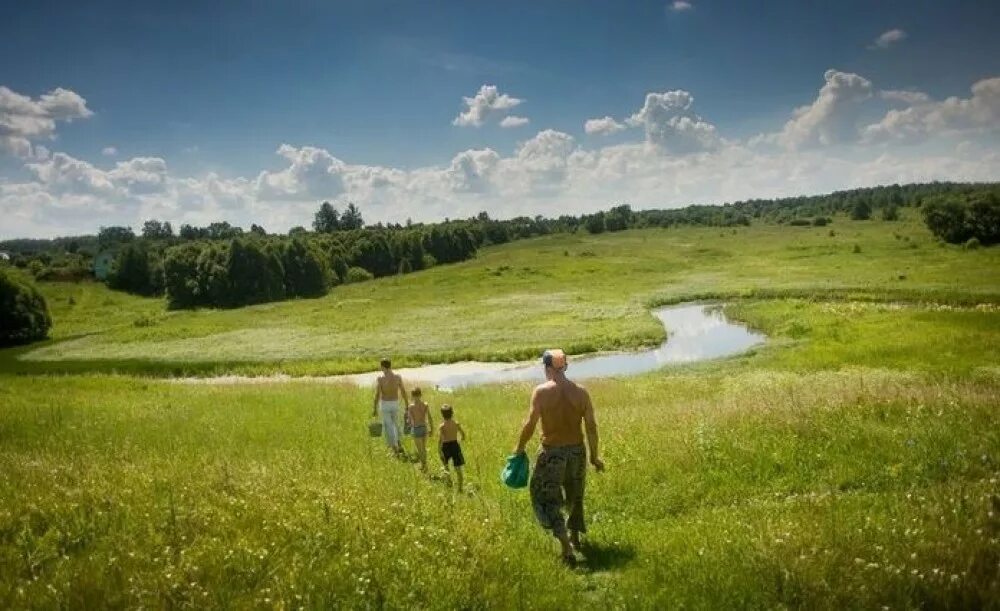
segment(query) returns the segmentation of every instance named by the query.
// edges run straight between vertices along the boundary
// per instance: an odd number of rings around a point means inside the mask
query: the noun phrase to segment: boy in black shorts
[[[449,460],[455,468],[459,492],[463,487],[463,474],[462,467],[465,463],[461,447],[459,443],[459,435],[465,441],[465,433],[461,426],[453,418],[453,409],[450,405],[446,404],[441,407],[442,422],[439,427],[439,450],[442,462],[447,471]]]

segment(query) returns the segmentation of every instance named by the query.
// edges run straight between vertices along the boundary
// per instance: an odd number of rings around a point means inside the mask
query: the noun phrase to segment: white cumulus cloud
[[[689,2],[685,0],[675,0],[668,5],[669,10],[673,12],[680,12],[689,11],[693,9],[693,5]]]
[[[100,225],[121,224],[137,227],[150,218],[203,225],[220,219],[246,227],[255,222],[274,232],[309,223],[320,201],[329,200],[342,209],[350,200],[361,207],[368,222],[465,218],[486,209],[493,217],[581,214],[624,201],[639,209],[813,193],[885,183],[938,180],[996,180],[1000,173],[1000,76],[973,83],[970,94],[938,101],[917,91],[879,90],[859,75],[830,70],[816,98],[766,136],[746,142],[723,138],[714,125],[696,114],[694,96],[681,89],[647,94],[640,109],[621,122],[609,116],[585,122],[583,130],[590,134],[621,133],[623,142],[585,147],[569,133],[543,128],[508,152],[485,147],[461,151],[439,164],[410,169],[350,163],[326,148],[285,144],[277,149],[279,166],[243,176],[177,175],[162,157],[84,160],[29,142],[33,155],[23,161],[27,179],[0,178],[0,237],[53,235],[92,232]],[[81,114],[64,95],[45,103],[51,117]],[[871,111],[886,112],[884,117],[860,131],[858,117],[878,117]],[[757,140],[782,146],[754,146]],[[498,122],[509,113],[488,118]]]
[[[857,138],[857,123],[859,116],[860,103],[872,97],[872,84],[868,79],[853,73],[848,73],[830,69],[824,73],[825,84],[821,88],[816,99],[810,104],[796,109],[793,116],[776,137],[777,142],[789,149],[798,149],[821,145],[828,145],[851,141]]]
[[[716,148],[722,143],[715,126],[701,118],[692,111],[694,99],[690,93],[684,90],[675,90],[661,93],[652,92],[647,94],[642,108],[625,120],[627,125],[643,128],[648,142],[678,154],[707,151]]]
[[[930,100],[929,96],[924,92],[908,90],[884,90],[879,93],[880,97],[885,100],[910,105],[925,103]]]
[[[30,158],[34,156],[32,141],[40,139],[52,139],[55,135],[57,121],[70,122],[76,119],[86,118],[94,114],[87,108],[85,99],[73,91],[62,88],[57,88],[35,99],[18,93],[4,86],[0,86],[0,148],[19,157]]]
[[[501,94],[496,86],[484,84],[473,97],[462,97],[466,108],[453,121],[453,125],[464,127],[480,127],[489,119],[506,115],[510,110],[521,104],[524,100],[505,94]]]
[[[865,141],[918,141],[934,135],[948,136],[969,133],[1000,132],[1000,76],[979,81],[972,85],[970,98],[950,97],[942,101],[932,101],[925,95],[912,98],[908,107],[901,109],[892,109],[879,121],[865,127],[863,134]]]
[[[117,148],[113,146],[107,146],[102,149],[101,154],[105,156],[117,156],[118,152]]]
[[[584,125],[584,129],[585,133],[589,134],[610,135],[626,129],[625,125],[618,122],[610,116],[606,116],[601,118],[587,120]]]
[[[523,126],[529,124],[529,119],[525,117],[512,115],[503,118],[500,122],[500,127],[505,128],[514,128]]]

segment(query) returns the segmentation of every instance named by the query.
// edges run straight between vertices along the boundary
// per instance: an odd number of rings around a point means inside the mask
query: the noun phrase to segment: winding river
[[[652,314],[662,322],[668,334],[667,340],[657,348],[643,351],[600,354],[569,359],[569,375],[576,380],[603,377],[632,376],[673,364],[691,363],[740,354],[765,341],[766,337],[742,325],[728,321],[718,305],[689,303],[655,309]],[[469,361],[396,370],[411,387],[415,385],[433,386],[442,391],[476,385],[544,380],[543,370],[537,362],[499,363]],[[284,375],[260,377],[228,376],[209,378],[182,378],[178,382],[213,384],[266,383],[288,381],[351,383],[363,386],[371,386],[379,372],[318,377],[293,377]]]

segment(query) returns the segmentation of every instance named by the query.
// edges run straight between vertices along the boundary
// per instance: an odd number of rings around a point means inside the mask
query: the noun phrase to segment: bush
[[[195,307],[204,304],[198,280],[198,260],[203,246],[196,243],[187,243],[167,250],[164,258],[163,269],[165,291],[167,296],[168,308],[174,309]]]
[[[813,219],[812,224],[817,227],[822,227],[828,225],[831,220],[826,217],[819,216]]]
[[[434,256],[430,254],[425,254],[422,258],[422,263],[423,269],[429,269],[437,265],[438,262]]]
[[[994,192],[977,197],[969,203],[969,222],[971,233],[983,244],[994,244],[1000,242],[1000,196]]]
[[[363,268],[357,267],[350,267],[347,271],[346,276],[344,280],[345,284],[348,284],[367,281],[373,279],[375,276]]]
[[[866,220],[870,219],[872,210],[870,203],[865,200],[861,199],[856,201],[851,210],[851,220]]]
[[[963,243],[973,236],[967,205],[964,201],[957,199],[938,199],[923,206],[922,211],[927,228],[937,237],[949,243],[956,244]]]
[[[47,335],[52,323],[45,299],[30,279],[16,270],[5,267],[0,269],[0,346],[8,346],[22,344],[44,339]]]
[[[136,243],[131,243],[123,247],[116,259],[115,266],[107,281],[108,287],[139,295],[153,295],[162,290],[162,280],[153,276],[162,274],[162,269],[154,269],[149,253],[145,247]]]
[[[899,220],[899,212],[897,206],[893,204],[890,204],[882,208],[881,217],[883,221],[894,221]]]
[[[285,298],[284,273],[280,260],[274,252],[266,252],[255,240],[235,239],[230,242],[225,270],[230,292],[219,303],[233,307],[279,300]]]
[[[284,274],[284,287],[286,296],[317,297],[325,295],[331,283],[331,276],[329,268],[324,257],[300,239],[293,239],[282,251],[282,263]]]
[[[796,218],[788,222],[788,226],[794,226],[801,227],[810,226],[812,223],[808,219]]]
[[[856,244],[853,247],[852,251],[854,254],[858,254],[862,252],[860,245]]]
[[[588,232],[592,234],[599,234],[604,232],[606,228],[605,215],[603,211],[592,215],[587,216],[584,221],[584,225]]]
[[[975,237],[973,237],[964,243],[963,248],[966,250],[974,250],[979,249],[981,245],[980,241]]]

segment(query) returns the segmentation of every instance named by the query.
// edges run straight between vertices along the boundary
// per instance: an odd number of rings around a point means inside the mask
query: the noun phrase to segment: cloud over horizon
[[[521,104],[524,100],[500,93],[495,85],[484,84],[473,97],[463,97],[463,102],[467,108],[452,120],[453,125],[464,127],[482,127],[489,119],[502,117],[514,108]],[[516,117],[516,121],[522,120],[526,123],[527,119]]]
[[[616,135],[611,145],[546,127],[518,141],[509,154],[485,145],[460,151],[443,163],[407,169],[352,163],[321,147],[286,143],[274,150],[282,165],[248,176],[178,175],[162,157],[144,156],[118,160],[87,161],[61,151],[51,152],[36,142],[55,139],[57,123],[85,119],[93,115],[82,96],[63,88],[34,99],[0,86],[0,137],[9,160],[22,166],[25,179],[0,178],[0,214],[4,217],[3,237],[95,232],[99,225],[137,225],[150,218],[199,224],[222,220],[245,226],[255,222],[274,232],[309,223],[320,201],[359,204],[369,222],[467,217],[486,209],[494,216],[579,214],[625,201],[638,208],[724,202],[757,197],[779,197],[896,182],[940,180],[997,180],[1000,176],[1000,154],[995,146],[1000,125],[1000,76],[971,83],[968,96],[935,100],[921,91],[880,89],[860,74],[830,69],[810,102],[795,109],[774,131],[745,139],[724,137],[713,123],[695,112],[695,96],[683,89],[649,92],[632,106],[633,113],[618,120],[610,116],[585,120],[582,133],[594,136]],[[508,114],[523,101],[503,93],[494,85],[483,85],[454,122],[470,128],[490,122],[502,127],[524,127],[528,119]]]

